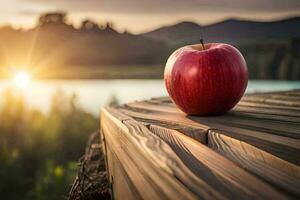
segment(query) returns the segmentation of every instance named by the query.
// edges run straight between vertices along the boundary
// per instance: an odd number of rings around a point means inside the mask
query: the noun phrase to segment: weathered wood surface
[[[98,130],[90,135],[86,148],[85,153],[80,159],[78,164],[79,164],[76,178],[75,179],[70,190],[68,200],[100,200],[98,199],[105,200],[109,200],[111,199],[110,195],[109,186],[103,154],[101,150],[100,135]]]
[[[107,170],[112,184],[114,199],[121,199],[300,199],[300,90],[294,91],[246,95],[242,100],[233,110],[222,116],[205,117],[187,116],[176,108],[169,98],[165,97],[139,102],[135,102],[112,108],[104,108],[101,113],[101,126],[103,149],[106,155]]]

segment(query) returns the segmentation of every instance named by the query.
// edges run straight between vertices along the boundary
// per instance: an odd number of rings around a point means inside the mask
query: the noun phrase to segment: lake
[[[4,80],[0,80],[0,95],[6,90],[10,88],[15,92],[21,92],[25,98],[25,100],[29,107],[35,108],[47,113],[49,109],[52,95],[57,91],[61,91],[66,95],[76,94],[79,106],[96,115],[98,115],[101,107],[102,107],[108,104],[114,95],[118,99],[119,103],[124,103],[136,100],[142,100],[160,96],[167,95],[164,85],[163,80],[51,80],[35,81],[31,82],[29,86],[25,88],[18,88],[10,81]],[[250,80],[247,89],[247,93],[272,91],[276,91],[296,89],[300,89],[300,81],[264,81]]]

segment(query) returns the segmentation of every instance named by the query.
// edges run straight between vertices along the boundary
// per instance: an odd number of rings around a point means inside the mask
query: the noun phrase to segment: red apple
[[[246,62],[240,52],[234,47],[228,44],[216,43],[211,43],[203,45],[199,44],[182,47],[174,52],[169,58],[166,64],[164,75],[165,85],[170,96],[173,101],[181,110],[187,114],[196,115],[213,115],[223,113],[231,109],[236,105],[243,95],[247,86],[248,78],[248,74]]]

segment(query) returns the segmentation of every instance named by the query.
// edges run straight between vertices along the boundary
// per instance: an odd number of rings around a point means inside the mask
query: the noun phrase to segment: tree
[[[61,24],[65,24],[66,22],[66,18],[67,14],[63,12],[53,12],[51,13],[46,13],[40,16],[39,19],[39,24],[41,25],[53,23]]]
[[[99,30],[99,25],[96,23],[88,19],[86,20],[84,20],[81,25],[81,29],[88,30]]]

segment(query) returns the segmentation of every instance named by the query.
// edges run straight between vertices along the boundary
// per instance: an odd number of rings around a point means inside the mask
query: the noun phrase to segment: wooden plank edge
[[[223,155],[232,161],[244,168],[248,171],[252,173],[289,194],[291,194],[294,196],[300,197],[300,167],[279,158],[273,155],[244,142],[235,139],[218,132],[218,130],[210,130],[208,133],[208,146],[217,152]]]
[[[168,123],[173,123],[182,124],[186,126],[190,126],[196,130],[204,130],[198,134],[203,134],[200,143],[207,144],[207,133],[208,129],[217,129],[221,131],[226,135],[239,140],[243,141],[283,159],[298,165],[300,162],[300,157],[298,156],[300,152],[300,145],[298,139],[290,138],[279,135],[275,135],[267,132],[261,132],[256,130],[252,130],[244,128],[230,126],[223,123],[218,123],[218,120],[211,118],[189,116],[186,118],[181,115],[177,114],[165,113],[158,112],[151,113],[146,107],[144,110],[140,108],[133,108],[131,105],[126,107],[120,107],[119,110],[123,113],[132,117],[139,121],[147,122],[155,124],[160,125],[161,121]],[[175,129],[170,126],[165,128]],[[189,135],[183,132],[182,133]]]
[[[103,109],[101,113],[101,127],[106,139],[106,143],[117,156],[127,173],[128,177],[130,177],[143,198],[146,199],[197,199],[195,195],[199,196],[204,199],[224,199],[222,195],[208,185],[202,180],[195,176],[181,161],[173,152],[167,144],[153,134],[145,127],[136,122],[135,120],[126,118],[122,113],[120,113],[113,109]],[[132,123],[137,126],[140,132],[142,128],[147,133],[148,137],[139,136],[137,133],[134,137],[131,125],[129,125]],[[119,135],[123,139],[117,138]],[[127,146],[131,144],[131,149]],[[117,177],[115,177],[114,181],[117,181]],[[126,145],[122,143],[126,141]]]
[[[194,167],[194,172],[211,184],[220,190],[221,190],[223,195],[228,195],[227,198],[233,199],[237,198],[248,199],[258,198],[275,199],[288,198],[272,186],[263,181],[250,173],[249,173],[231,161],[204,145],[177,131],[168,129],[154,125],[150,125],[149,129],[165,141],[172,147],[176,149],[180,147],[180,151],[186,151],[186,153],[182,153],[181,159],[186,161],[188,166]],[[190,155],[196,159],[196,161],[186,160],[186,155]],[[231,194],[227,189],[231,190]]]

